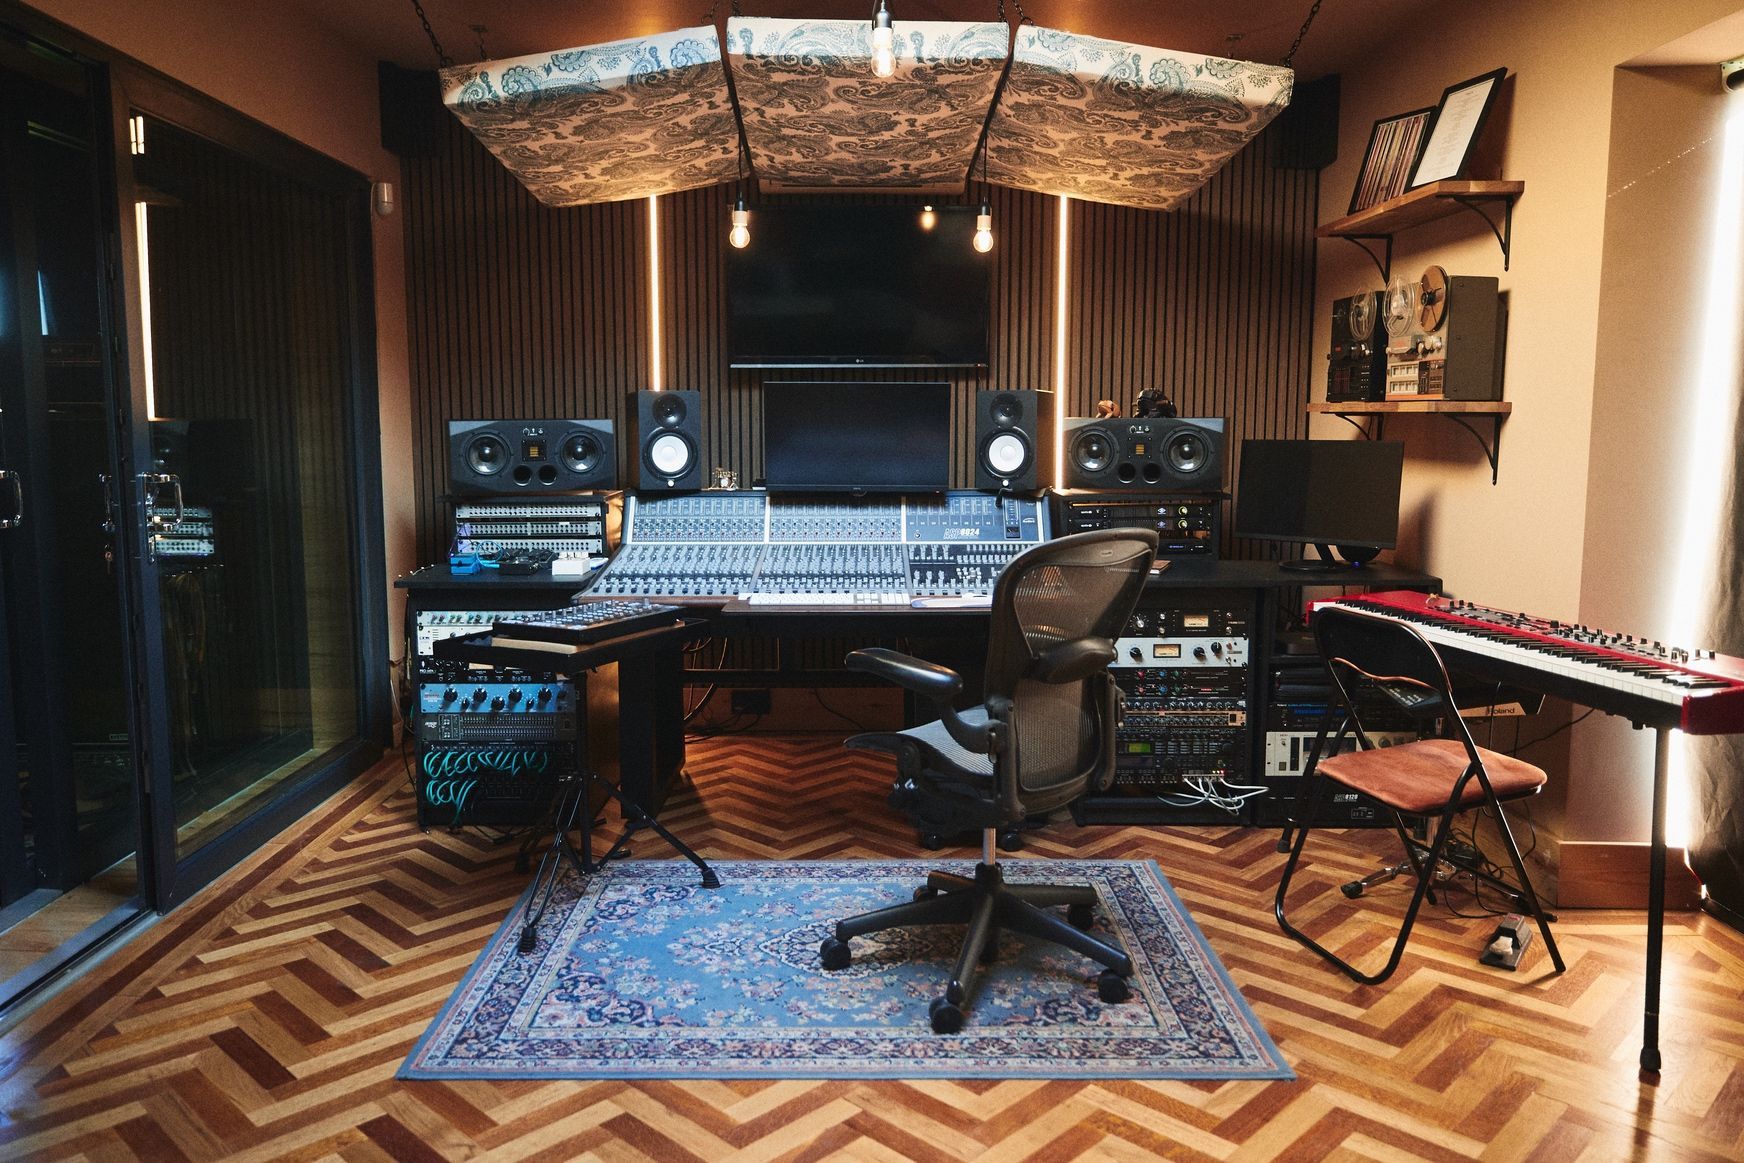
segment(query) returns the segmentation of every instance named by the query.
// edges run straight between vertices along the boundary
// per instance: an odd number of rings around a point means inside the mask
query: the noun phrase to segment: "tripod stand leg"
[[[607,791],[619,804],[626,818],[626,838],[629,833],[644,827],[652,829],[676,851],[699,869],[701,873],[701,886],[705,888],[718,888],[721,883],[717,875],[701,857],[636,803],[622,795],[618,788],[606,782]]]
[[[587,781],[575,780],[567,787],[555,813],[553,841],[542,858],[523,910],[523,925],[517,948],[521,954],[531,953],[536,945],[537,935],[536,930],[547,909],[562,869],[562,863],[565,859],[584,875],[592,871],[590,813],[587,809]],[[575,827],[578,813],[582,815],[582,825],[589,848],[586,859],[578,855],[567,839],[569,831]]]

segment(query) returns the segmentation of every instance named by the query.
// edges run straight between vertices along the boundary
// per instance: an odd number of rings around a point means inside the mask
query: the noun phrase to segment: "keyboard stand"
[[[718,888],[721,882],[709,864],[660,823],[636,799],[588,766],[584,747],[577,743],[575,768],[563,779],[553,819],[554,837],[542,858],[523,907],[518,952],[529,953],[536,947],[537,932],[566,864],[584,877],[600,870],[610,861],[625,856],[634,833],[649,828],[700,870],[702,888]],[[680,618],[668,625],[638,629],[597,642],[527,640],[489,632],[455,637],[435,644],[434,653],[439,658],[573,675],[610,663],[677,647],[703,633],[700,623]],[[601,856],[593,855],[594,814],[605,801],[594,796],[596,790],[618,803],[624,815],[625,829]],[[580,843],[572,842],[570,833],[580,831]]]
[[[653,830],[677,852],[700,870],[702,888],[720,888],[721,881],[711,867],[695,852],[607,780],[579,761],[577,769],[563,780],[563,789],[556,809],[554,837],[539,866],[522,911],[522,923],[518,949],[521,954],[531,953],[536,946],[537,932],[566,863],[584,877],[599,871],[610,861],[625,856],[635,833],[645,828]],[[596,786],[617,803],[625,816],[624,830],[602,856],[593,855],[594,801],[591,792]],[[579,828],[580,844],[571,843],[570,834]]]

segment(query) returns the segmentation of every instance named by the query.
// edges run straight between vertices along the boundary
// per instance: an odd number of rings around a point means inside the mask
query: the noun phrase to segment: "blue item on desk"
[[[478,573],[480,569],[479,557],[473,553],[451,553],[449,557],[449,572],[454,575],[469,575]]]

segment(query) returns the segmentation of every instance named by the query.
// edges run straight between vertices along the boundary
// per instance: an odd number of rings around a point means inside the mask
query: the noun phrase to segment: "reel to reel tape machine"
[[[1384,400],[1500,400],[1506,317],[1496,278],[1484,276],[1449,276],[1441,266],[1430,265],[1416,281],[1397,276],[1380,295],[1379,315],[1387,333]]]

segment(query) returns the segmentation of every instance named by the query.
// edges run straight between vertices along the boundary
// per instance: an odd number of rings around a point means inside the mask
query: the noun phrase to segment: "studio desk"
[[[641,597],[682,606],[715,639],[771,639],[784,646],[822,638],[891,643],[965,673],[965,692],[978,693],[987,619],[986,605],[913,605],[908,594],[988,593],[1005,561],[1049,536],[1045,500],[955,492],[925,500],[785,503],[758,493],[709,493],[626,502],[624,542],[608,565],[587,579],[449,573],[445,566],[423,567],[395,583],[407,591],[408,657],[428,658],[433,640],[486,627],[501,613],[557,608],[575,597]],[[1277,626],[1299,619],[1305,582],[1320,596],[1378,589],[1439,591],[1437,577],[1379,564],[1319,576],[1287,572],[1274,563],[1183,557],[1153,575],[1117,647],[1116,676],[1127,698],[1116,788],[1078,804],[1081,823],[1282,823],[1297,774],[1277,758],[1280,737],[1304,742],[1312,726],[1280,720],[1270,701]],[[864,677],[844,670],[687,670],[681,648],[626,660],[588,684],[589,735],[616,739],[591,749],[596,764],[615,765],[625,793],[655,812],[683,770],[683,688],[687,683],[769,687],[865,683]]]

